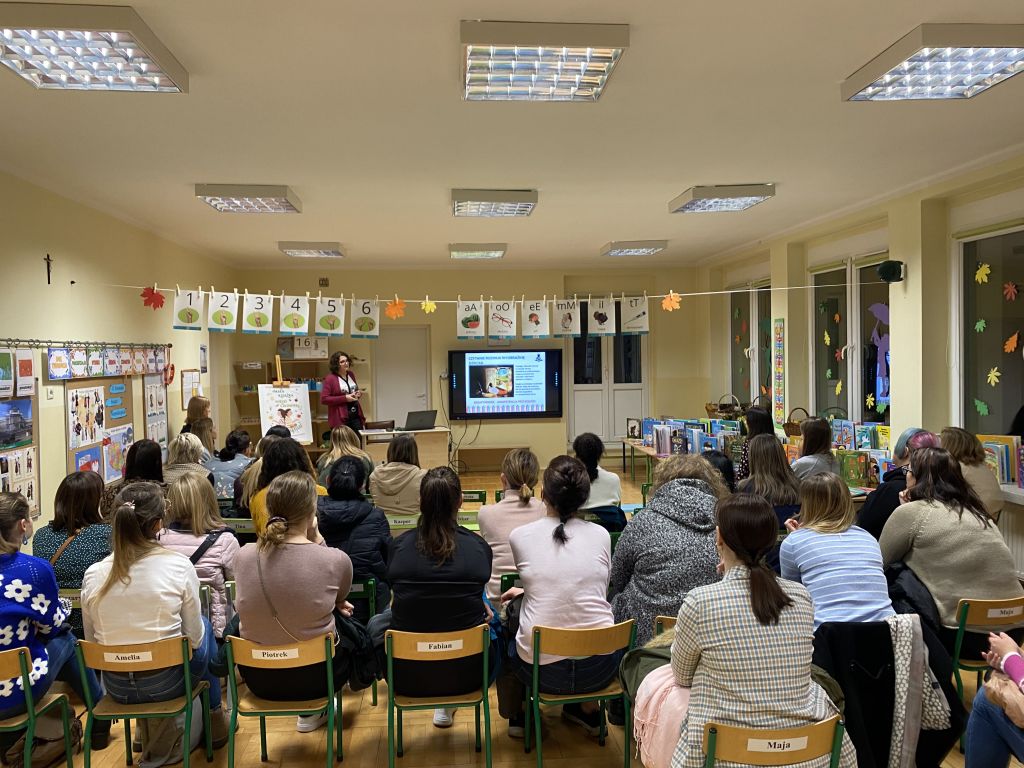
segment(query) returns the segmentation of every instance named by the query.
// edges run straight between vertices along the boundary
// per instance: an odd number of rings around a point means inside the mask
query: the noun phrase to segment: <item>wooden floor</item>
[[[474,751],[472,710],[459,710],[452,728],[444,730],[432,727],[431,713],[410,713],[405,716],[405,755],[396,760],[396,768],[439,768],[443,766],[484,766],[484,756]],[[268,763],[261,763],[258,720],[242,719],[237,737],[236,766],[247,767],[314,768],[325,765],[326,750],[325,729],[309,734],[296,733],[294,717],[268,720]],[[386,684],[380,683],[378,706],[371,706],[370,689],[357,693],[345,692],[343,696],[343,729],[344,765],[350,768],[388,768]],[[604,748],[577,728],[562,721],[557,708],[545,711],[544,763],[551,768],[621,768],[624,763],[623,729],[612,726]],[[530,768],[535,767],[535,755],[523,753],[523,742],[508,738],[506,722],[498,716],[496,697],[492,689],[490,700],[494,767]],[[96,768],[114,768],[125,765],[122,727],[115,724],[110,745],[105,751],[94,753],[92,763]],[[474,473],[462,476],[463,489],[487,489],[489,498],[499,485],[497,474]],[[627,471],[622,482],[624,503],[640,502],[641,471],[638,465],[638,483],[631,483]],[[963,768],[963,757],[955,748],[943,763],[943,768]],[[227,767],[227,751],[225,747],[215,753],[214,767]],[[195,767],[207,765],[200,749],[191,756]],[[606,469],[620,471],[622,466],[617,459],[606,462]],[[74,765],[83,766],[83,757],[77,754]],[[641,761],[633,755],[632,766],[642,767]],[[974,697],[973,686],[969,683],[968,700]]]

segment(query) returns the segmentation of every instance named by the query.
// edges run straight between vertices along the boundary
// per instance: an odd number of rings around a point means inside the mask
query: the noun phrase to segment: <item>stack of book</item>
[[[1021,441],[1019,436],[993,435],[986,435],[978,434],[978,438],[984,448],[986,456],[986,463],[996,475],[1001,484],[1016,484],[1020,487],[1024,487],[1022,483],[1021,458]]]

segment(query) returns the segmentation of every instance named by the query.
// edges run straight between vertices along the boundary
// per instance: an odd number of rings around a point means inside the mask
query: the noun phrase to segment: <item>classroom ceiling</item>
[[[453,268],[448,243],[509,243],[506,257],[485,268],[624,268],[691,264],[998,153],[1024,141],[1024,76],[1016,77],[967,102],[851,103],[840,100],[840,82],[921,22],[1023,23],[1020,0],[869,0],[840,4],[818,0],[695,2],[655,0],[522,0],[514,4],[462,0],[386,3],[334,0],[214,2],[207,0],[135,0],[133,7],[190,73],[189,94],[39,92],[6,70],[0,72],[0,169],[243,267],[311,266],[278,253],[277,241],[339,241],[347,254],[344,262],[318,262],[316,268]],[[598,103],[466,102],[461,97],[460,19],[629,23],[630,45]],[[299,215],[220,214],[194,197],[196,183],[288,184],[302,200]],[[776,197],[743,213],[669,215],[666,204],[692,185],[775,182]],[[451,188],[538,189],[535,213],[524,219],[455,219],[448,204]],[[607,241],[668,239],[668,249],[653,258],[616,258],[599,255]]]

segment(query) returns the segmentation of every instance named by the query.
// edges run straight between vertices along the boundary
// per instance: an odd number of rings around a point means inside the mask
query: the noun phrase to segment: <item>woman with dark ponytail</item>
[[[684,599],[678,615],[672,650],[672,668],[677,684],[691,689],[688,710],[672,764],[677,768],[699,768],[705,761],[702,742],[705,724],[712,721],[733,726],[784,729],[824,720],[838,713],[823,690],[811,678],[814,611],[810,597],[803,585],[781,580],[763,560],[777,540],[778,521],[771,505],[762,496],[739,494],[722,499],[717,506],[718,526],[716,539],[723,581],[694,589]],[[840,767],[856,767],[856,755],[848,735],[844,735]],[[827,757],[808,766],[827,765]]]

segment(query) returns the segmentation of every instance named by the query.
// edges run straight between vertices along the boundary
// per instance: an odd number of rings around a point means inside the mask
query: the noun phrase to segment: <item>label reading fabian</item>
[[[287,649],[278,649],[274,650],[256,649],[251,650],[253,659],[268,661],[277,660],[296,659],[300,656],[298,648],[289,648]]]
[[[104,660],[108,663],[121,663],[128,664],[152,661],[152,652],[119,653],[104,652]]]
[[[417,642],[417,652],[423,653],[444,652],[459,650],[463,649],[463,639],[456,639],[458,640],[435,642]]]
[[[808,737],[799,737],[801,738],[783,739],[748,739],[747,744],[747,750],[751,752],[790,752],[799,751],[807,749],[808,743]]]

